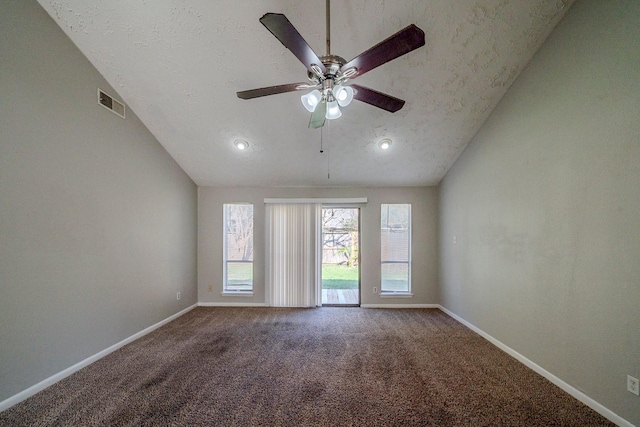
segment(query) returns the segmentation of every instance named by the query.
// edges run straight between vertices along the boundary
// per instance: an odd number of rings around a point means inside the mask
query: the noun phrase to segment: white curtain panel
[[[318,238],[321,209],[321,204],[266,204],[266,213],[267,235],[266,241],[267,293],[267,301],[270,306],[279,307],[314,307],[321,304],[321,298],[319,282],[320,272],[317,256],[320,239]]]

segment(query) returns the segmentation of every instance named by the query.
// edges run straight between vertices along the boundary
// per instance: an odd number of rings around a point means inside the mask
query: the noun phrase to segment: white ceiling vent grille
[[[125,105],[104,92],[100,89],[98,89],[98,98],[99,104],[103,106],[122,118],[125,119]]]

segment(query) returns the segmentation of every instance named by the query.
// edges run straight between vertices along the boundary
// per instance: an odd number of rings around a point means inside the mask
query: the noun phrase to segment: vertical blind
[[[267,243],[267,300],[270,306],[279,307],[314,307],[321,304],[320,289],[318,282],[320,272],[317,257],[320,224],[321,205],[312,203],[296,204],[266,204]]]

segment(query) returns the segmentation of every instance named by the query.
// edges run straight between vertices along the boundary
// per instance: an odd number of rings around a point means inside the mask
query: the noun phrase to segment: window
[[[224,246],[223,251],[224,255],[223,268],[223,292],[236,293],[253,292],[253,204],[224,204]]]
[[[381,204],[381,293],[400,293],[409,294],[411,290],[410,282],[411,264],[411,204]]]

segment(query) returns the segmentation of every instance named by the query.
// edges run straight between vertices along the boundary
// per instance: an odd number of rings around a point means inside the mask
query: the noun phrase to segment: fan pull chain
[[[330,150],[327,150],[327,179],[330,180]],[[329,131],[329,123],[326,123],[327,129],[327,134]]]
[[[327,122],[324,127],[320,127],[320,153],[322,154],[324,153],[323,142],[323,130],[325,126],[329,127]],[[330,154],[331,153],[327,152],[327,179],[330,179]]]

